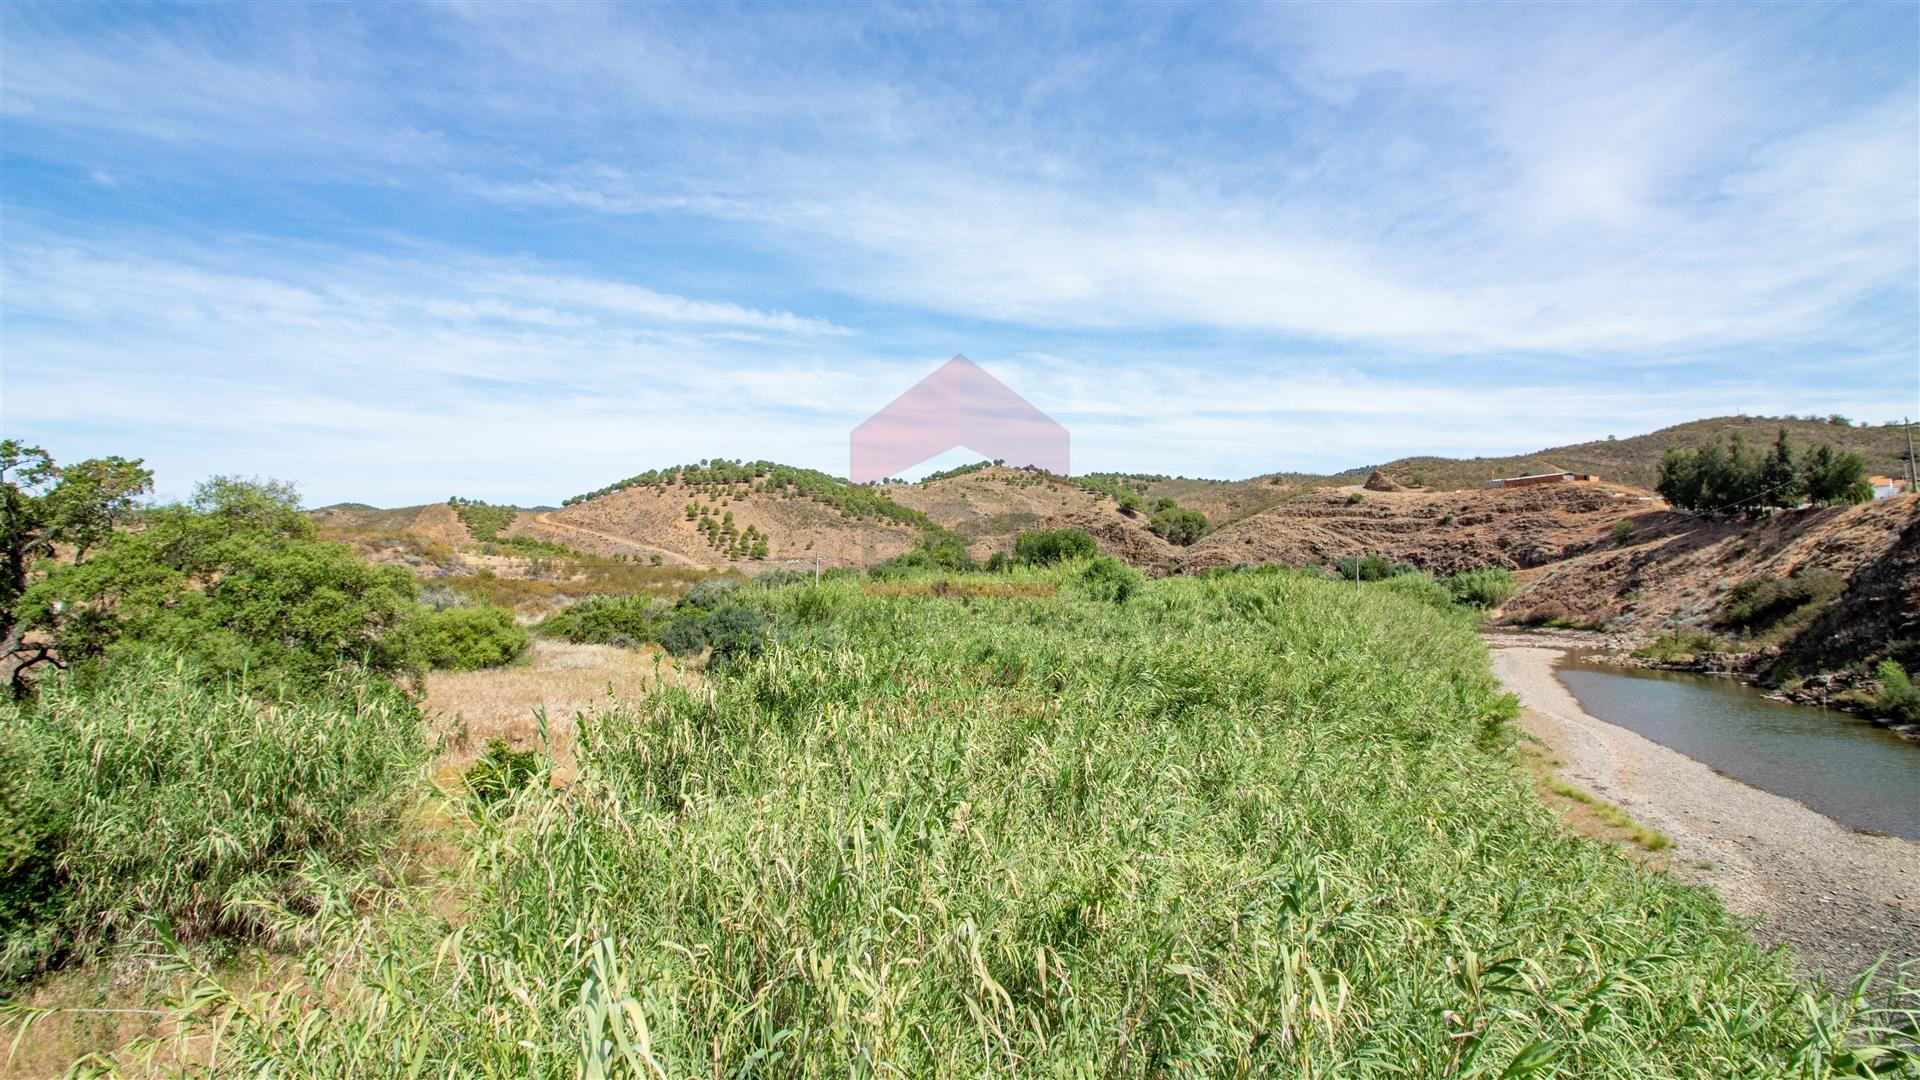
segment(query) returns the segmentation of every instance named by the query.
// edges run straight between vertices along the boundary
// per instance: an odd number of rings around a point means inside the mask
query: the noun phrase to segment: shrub
[[[426,751],[416,710],[387,682],[347,676],[325,697],[262,703],[214,670],[177,657],[129,654],[95,680],[66,676],[49,680],[34,703],[0,702],[0,755],[11,766],[0,786],[0,911],[0,976],[17,977],[43,969],[69,953],[78,959],[112,942],[145,938],[152,919],[163,919],[184,943],[219,937],[267,939],[275,932],[262,901],[303,907],[311,876],[330,864],[353,865],[388,837],[410,800]]]
[[[1875,699],[1876,709],[1883,714],[1908,723],[1920,723],[1920,690],[1916,690],[1905,670],[1896,661],[1886,660],[1877,665],[1876,674],[1882,686]]]
[[[1801,567],[1786,578],[1754,578],[1740,583],[1730,590],[1716,623],[1721,626],[1751,635],[1796,621],[1796,616],[1808,614],[1844,592],[1845,579],[1835,571],[1822,567]]]
[[[1385,579],[1394,573],[1396,567],[1380,554],[1368,554],[1363,556],[1351,556],[1342,558],[1336,561],[1335,568],[1338,576],[1347,580],[1376,581]]]
[[[870,567],[868,573],[877,580],[892,580],[919,570],[970,571],[976,568],[967,551],[965,538],[943,531],[928,531],[915,548],[895,558]]]
[[[1210,530],[1210,523],[1204,514],[1196,510],[1176,508],[1163,509],[1155,513],[1151,520],[1150,529],[1174,545],[1189,546]]]
[[[660,628],[660,622],[671,608],[664,601],[642,594],[623,596],[591,596],[547,617],[537,628],[539,633],[575,643],[605,644],[632,647],[654,639]]]
[[[707,620],[704,628],[705,638],[712,650],[711,661],[722,664],[755,656],[765,644],[768,619],[763,613],[752,608],[737,605],[721,608]]]
[[[1632,652],[1635,657],[1680,661],[1686,661],[1704,653],[1714,653],[1726,651],[1726,644],[1707,631],[1693,629],[1668,631],[1647,645]]]
[[[489,741],[487,752],[464,773],[463,780],[470,794],[483,803],[497,803],[525,787],[539,774],[539,756],[534,750],[515,751],[505,738],[495,738]]]
[[[1350,492],[1345,501],[1347,505],[1355,505],[1364,502],[1364,495],[1360,492]]]
[[[721,578],[701,581],[695,584],[681,600],[682,605],[691,608],[710,612],[729,602],[733,592],[740,585],[737,580]]]
[[[1624,518],[1616,521],[1612,527],[1611,534],[1613,542],[1617,545],[1625,545],[1633,539],[1636,531],[1636,523],[1631,519]]]
[[[1603,629],[1610,621],[1611,613],[1603,603],[1591,600],[1586,604],[1569,604],[1559,600],[1550,599],[1535,602],[1519,611],[1509,609],[1508,616],[1525,625],[1575,629]]]
[[[442,611],[452,608],[473,606],[476,602],[473,598],[443,583],[437,583],[420,587],[417,600],[420,604],[435,611]]]
[[[1089,558],[1098,553],[1097,544],[1092,536],[1082,530],[1070,528],[1047,530],[1031,530],[1020,533],[1016,538],[1013,557],[1015,562],[1028,565],[1046,566],[1074,559]]]
[[[1078,584],[1081,591],[1091,599],[1116,603],[1124,603],[1144,586],[1144,578],[1139,571],[1113,556],[1102,554],[1092,559],[1080,574]]]
[[[1512,573],[1505,568],[1489,567],[1457,573],[1448,578],[1446,586],[1453,599],[1462,604],[1482,609],[1497,608],[1513,596],[1516,586]]]
[[[682,658],[696,655],[708,646],[703,622],[694,616],[680,616],[659,633],[658,642],[671,656]]]
[[[528,630],[516,623],[508,611],[497,607],[465,606],[439,610],[423,607],[399,628],[411,661],[417,666],[432,669],[471,670],[499,666],[514,660],[526,650],[530,639]]]

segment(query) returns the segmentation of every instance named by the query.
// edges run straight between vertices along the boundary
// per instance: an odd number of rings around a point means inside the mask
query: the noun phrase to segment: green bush
[[[870,567],[867,574],[876,580],[894,580],[909,576],[914,572],[935,570],[954,572],[970,571],[977,569],[967,550],[965,539],[953,533],[929,530],[914,549],[894,558]]]
[[[1876,697],[1875,702],[1878,711],[1885,715],[1907,723],[1920,723],[1920,690],[1915,689],[1906,671],[1896,661],[1886,660],[1877,665],[1876,674],[1882,686]]]
[[[431,669],[471,670],[500,666],[510,662],[525,652],[530,640],[529,631],[514,621],[511,613],[501,608],[481,606],[452,607],[439,611],[423,606],[399,628],[410,659],[418,666]]]
[[[1446,586],[1453,599],[1461,604],[1484,609],[1497,608],[1512,597],[1517,587],[1511,571],[1497,566],[1456,573],[1447,579]]]
[[[1063,528],[1059,529],[1022,531],[1016,538],[1013,556],[1015,562],[1026,565],[1045,566],[1075,559],[1090,558],[1099,552],[1097,544],[1092,536],[1080,529]]]
[[[1206,534],[1210,528],[1210,523],[1204,514],[1199,511],[1174,507],[1160,510],[1153,515],[1150,527],[1152,531],[1170,543],[1182,546],[1190,545]]]
[[[1351,556],[1338,559],[1334,565],[1338,576],[1347,580],[1374,581],[1382,580],[1394,575],[1400,569],[1380,554],[1367,554],[1363,556]]]
[[[757,654],[765,645],[768,621],[764,614],[752,608],[735,605],[719,609],[706,621],[704,632],[707,643],[712,649],[711,658],[713,662],[722,664],[745,659]]]
[[[659,633],[658,642],[671,656],[682,658],[696,655],[706,648],[708,644],[703,621],[695,616],[681,616],[670,623]]]
[[[387,838],[413,797],[426,751],[416,710],[404,696],[383,680],[349,678],[322,699],[263,703],[216,671],[183,659],[147,653],[125,656],[98,679],[55,678],[44,684],[36,702],[0,702],[0,757],[9,766],[0,790],[0,975],[13,979],[45,968],[65,955],[80,958],[117,941],[147,940],[153,919],[164,919],[181,941],[270,938],[274,925],[261,901],[303,908],[312,876],[329,865],[355,865]]]
[[[1730,590],[1716,621],[1721,627],[1752,635],[1800,621],[1842,593],[1845,588],[1845,578],[1835,571],[1822,567],[1801,567],[1785,578],[1754,578],[1740,583]]]
[[[1647,645],[1632,652],[1635,657],[1682,661],[1687,661],[1700,654],[1723,652],[1727,649],[1726,644],[1709,632],[1695,629],[1685,629],[1666,632]]]
[[[711,612],[730,602],[733,594],[739,587],[739,581],[727,578],[717,578],[697,582],[680,601],[680,607],[707,612]]]
[[[464,773],[463,780],[470,794],[483,803],[491,804],[506,799],[532,782],[540,774],[539,755],[533,750],[515,751],[505,738],[495,738],[489,741],[487,752]]]
[[[1356,505],[1362,503],[1365,497],[1362,492],[1350,492],[1347,496],[1345,501],[1347,505]]]
[[[1614,523],[1611,530],[1612,541],[1617,545],[1624,545],[1632,540],[1636,532],[1636,524],[1632,519],[1622,518]]]
[[[547,617],[536,628],[538,633],[576,643],[607,644],[631,648],[655,639],[663,620],[671,609],[664,601],[642,594],[631,594],[622,596],[591,596]]]
[[[1145,580],[1139,571],[1114,557],[1102,554],[1093,558],[1081,572],[1077,584],[1082,593],[1092,600],[1124,603],[1144,586]]]

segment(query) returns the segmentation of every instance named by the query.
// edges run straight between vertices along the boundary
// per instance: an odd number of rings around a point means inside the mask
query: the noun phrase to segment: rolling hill
[[[1689,447],[1738,434],[1757,449],[1770,445],[1783,426],[1797,448],[1829,443],[1838,451],[1859,454],[1872,474],[1905,475],[1906,430],[1899,426],[1845,426],[1822,420],[1734,416],[1724,416],[1690,422],[1627,438],[1599,440],[1544,449],[1531,454],[1463,459],[1424,456],[1403,458],[1376,467],[1398,483],[1444,491],[1481,487],[1488,478],[1557,471],[1595,474],[1605,480],[1651,489],[1657,480],[1661,458],[1670,447]],[[1335,484],[1357,484],[1366,479],[1373,467],[1362,467],[1323,479]]]
[[[1731,587],[1815,567],[1864,584],[1836,601],[1858,615],[1891,596],[1920,600],[1910,551],[1920,534],[1920,497],[1903,496],[1866,506],[1783,512],[1758,523],[1708,519],[1670,509],[1649,490],[1666,449],[1738,434],[1758,447],[1784,426],[1800,448],[1824,442],[1862,456],[1873,473],[1902,473],[1906,434],[1898,427],[1855,427],[1813,420],[1719,417],[1636,436],[1556,447],[1525,455],[1463,459],[1411,456],[1376,467],[1398,490],[1358,490],[1373,468],[1332,475],[1271,473],[1238,482],[1113,473],[1074,477],[980,463],[915,482],[858,486],[820,472],[765,462],[714,461],[644,472],[549,508],[514,510],[497,543],[481,543],[446,503],[387,510],[345,503],[313,512],[318,524],[375,560],[405,563],[425,578],[487,571],[508,575],[570,550],[591,563],[652,566],[680,574],[869,566],[901,556],[934,531],[959,535],[976,561],[1009,550],[1024,529],[1072,527],[1088,531],[1102,550],[1157,575],[1245,565],[1327,566],[1350,555],[1375,554],[1439,575],[1487,566],[1516,571],[1521,589],[1507,607],[1512,619],[1610,627],[1640,637],[1713,623]],[[1213,530],[1188,547],[1172,546],[1149,529],[1153,502],[1169,498],[1209,516]],[[1545,471],[1594,472],[1600,481],[1517,489],[1484,489],[1486,477]],[[1834,651],[1803,640],[1793,646],[1803,658],[1843,662],[1880,647],[1865,639]],[[1910,618],[1872,621],[1889,641],[1920,636]]]

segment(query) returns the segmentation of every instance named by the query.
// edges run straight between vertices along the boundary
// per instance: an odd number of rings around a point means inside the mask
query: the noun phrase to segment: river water
[[[1729,679],[1595,665],[1570,660],[1559,667],[1558,676],[1591,715],[1644,736],[1758,788],[1793,799],[1847,826],[1920,842],[1920,746],[1848,714],[1773,701],[1751,687]]]

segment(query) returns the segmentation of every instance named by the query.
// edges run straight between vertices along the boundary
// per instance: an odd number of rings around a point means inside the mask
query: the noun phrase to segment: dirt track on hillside
[[[1565,760],[1562,778],[1624,809],[1636,819],[1668,834],[1675,842],[1674,874],[1717,890],[1734,913],[1759,920],[1753,932],[1763,944],[1790,944],[1808,972],[1838,981],[1850,980],[1885,952],[1894,960],[1920,960],[1920,843],[1855,832],[1799,803],[1735,781],[1688,757],[1586,713],[1552,671],[1562,652],[1517,639],[1493,639],[1496,673],[1526,706],[1525,726]]]

